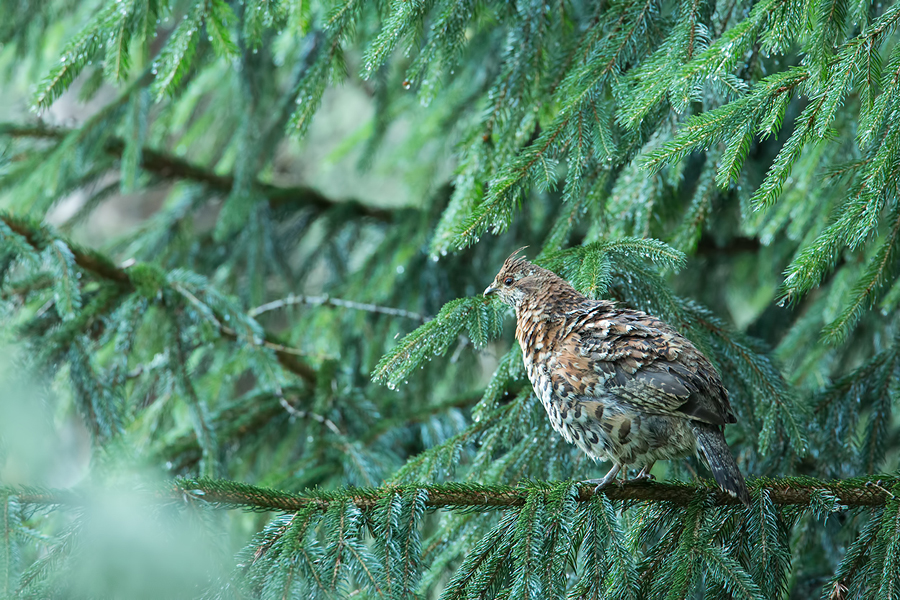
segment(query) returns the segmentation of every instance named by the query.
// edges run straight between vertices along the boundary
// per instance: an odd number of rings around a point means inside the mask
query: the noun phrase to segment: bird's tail
[[[704,423],[694,422],[693,428],[696,435],[698,452],[711,471],[716,482],[725,492],[741,500],[745,505],[749,506],[749,496],[744,479],[728,447],[720,427]]]

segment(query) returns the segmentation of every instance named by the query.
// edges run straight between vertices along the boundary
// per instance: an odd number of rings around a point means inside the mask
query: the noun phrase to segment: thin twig
[[[188,290],[175,281],[169,285],[193,304],[198,307],[202,314],[207,316],[210,321],[223,333],[234,339],[239,339],[241,337],[235,329],[225,325],[214,315],[210,313],[206,310],[207,306]],[[272,349],[278,352],[291,354],[297,356],[303,356],[306,354],[301,350],[263,339],[260,343],[251,338],[245,339],[254,345],[261,345]]]
[[[308,411],[300,410],[291,405],[283,395],[279,395],[278,397],[280,405],[292,416],[296,418],[304,419],[308,417],[327,427],[333,432],[338,435],[343,435],[341,431],[333,421],[319,414]]]
[[[253,318],[263,313],[284,308],[293,305],[333,306],[374,313],[411,319],[424,323],[430,321],[432,317],[406,310],[353,301],[330,297],[329,295],[313,296],[291,294],[284,298],[261,305],[249,311],[248,315]]]

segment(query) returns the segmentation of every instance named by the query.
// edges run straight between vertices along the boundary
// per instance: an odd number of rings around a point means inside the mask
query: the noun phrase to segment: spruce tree
[[[0,0],[0,297],[3,343],[0,401],[0,596],[12,598],[435,598],[447,599],[900,598],[900,429],[892,411],[900,396],[900,43],[900,4],[838,0],[559,0],[87,0]],[[695,458],[656,466],[657,480],[595,490],[581,481],[605,473],[554,432],[525,375],[509,310],[481,294],[509,253],[527,244],[527,256],[565,277],[585,294],[647,311],[673,325],[707,355],[722,375],[738,420],[726,433],[752,493],[749,509],[718,490]]]

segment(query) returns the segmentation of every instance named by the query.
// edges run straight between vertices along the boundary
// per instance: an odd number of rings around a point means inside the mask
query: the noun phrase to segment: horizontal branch
[[[254,185],[255,189],[265,196],[273,207],[295,204],[305,205],[324,211],[337,207],[354,213],[359,216],[387,222],[393,218],[394,212],[387,209],[369,206],[354,200],[336,201],[327,197],[314,188],[306,186],[295,186],[283,187],[255,180]],[[234,175],[221,175],[174,155],[144,146],[141,150],[141,168],[163,179],[182,179],[197,182],[213,190],[226,194],[230,193],[234,184]],[[39,125],[20,125],[12,123],[0,123],[0,135],[12,137],[31,138],[61,141],[75,130]],[[125,150],[125,140],[114,136],[105,142],[104,151],[113,158],[121,158]]]
[[[76,264],[83,269],[92,272],[101,278],[111,282],[131,286],[131,282],[126,272],[100,253],[67,243],[74,256]],[[45,228],[31,221],[3,213],[0,218],[13,232],[25,238],[30,245],[39,250],[44,250],[53,240]]]
[[[117,266],[105,256],[95,251],[83,248],[64,239],[71,252],[75,263],[81,268],[104,280],[117,284],[130,291],[134,291],[135,287],[126,269]],[[296,352],[282,343],[278,336],[270,332],[265,332],[263,339],[266,346],[272,349],[281,365],[310,383],[314,383],[316,379],[316,371],[296,356]],[[29,244],[42,251],[54,238],[44,226],[0,212],[0,220],[14,232],[26,239]],[[231,339],[237,339],[237,333],[232,329],[224,326],[220,328],[223,335]]]
[[[258,511],[296,511],[312,507],[325,511],[333,502],[351,502],[363,510],[375,508],[380,501],[407,488],[392,486],[370,489],[353,488],[331,492],[308,490],[301,495],[224,480],[198,479],[179,479],[153,496],[157,502],[165,502],[189,500],[207,502],[221,508],[236,508]],[[900,479],[888,475],[877,479],[863,478],[841,481],[822,481],[801,477],[774,480],[761,478],[749,483],[752,495],[766,489],[771,502],[780,505],[807,505],[829,501],[849,508],[883,506],[893,494],[890,490]],[[444,508],[492,509],[522,507],[533,492],[549,492],[554,485],[537,483],[513,487],[449,483],[441,485],[422,486],[417,488],[427,494],[426,507],[433,509]],[[631,481],[602,491],[610,500],[664,502],[686,506],[700,494],[707,495],[712,505],[740,505],[740,501],[706,482],[696,484]],[[45,490],[8,488],[0,488],[0,495],[15,496],[19,503],[41,505],[82,505],[87,498],[69,490]],[[594,497],[594,485],[577,483],[577,501],[586,502]]]

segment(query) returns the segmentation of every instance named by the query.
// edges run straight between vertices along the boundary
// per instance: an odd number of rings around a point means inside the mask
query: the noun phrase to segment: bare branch
[[[425,323],[433,318],[407,310],[381,306],[368,303],[363,303],[331,297],[327,295],[317,296],[297,295],[291,294],[284,298],[261,305],[249,311],[248,315],[253,318],[263,313],[284,308],[293,305],[333,306],[374,313],[410,319]]]
[[[293,417],[301,419],[310,418],[327,427],[334,433],[338,435],[344,435],[333,421],[325,417],[314,412],[296,409],[283,395],[278,395],[280,405]]]

